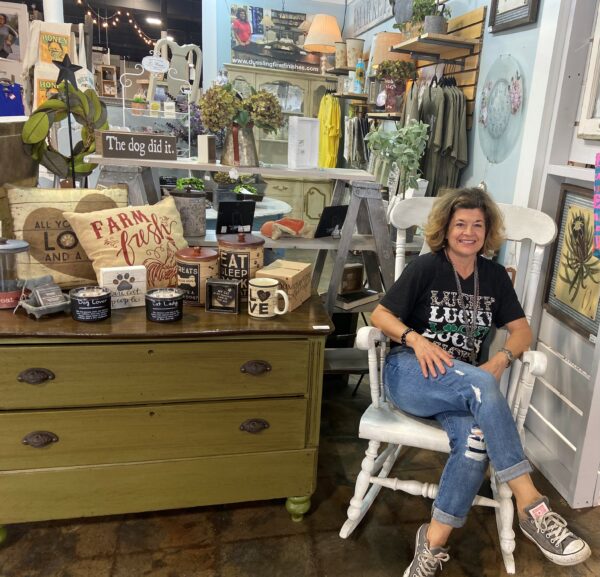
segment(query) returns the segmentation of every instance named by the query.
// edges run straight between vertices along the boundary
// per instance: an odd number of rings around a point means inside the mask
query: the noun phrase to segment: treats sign
[[[125,132],[109,131],[103,131],[101,134],[101,152],[104,157],[111,158],[122,158],[146,160],[177,160],[176,137],[157,134],[146,134]]]

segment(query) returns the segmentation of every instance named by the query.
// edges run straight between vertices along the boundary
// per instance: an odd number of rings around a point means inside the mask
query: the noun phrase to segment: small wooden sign
[[[133,266],[101,267],[98,276],[99,285],[112,293],[111,304],[112,309],[117,309],[135,307],[141,307],[145,305],[144,297],[147,287],[147,272],[145,266],[141,265]]]
[[[216,312],[238,314],[240,311],[240,280],[211,278],[208,278],[206,282],[206,295],[205,308],[207,312]]]
[[[96,141],[97,152],[107,158],[121,158],[147,160],[176,160],[177,156],[176,137],[168,135],[140,133],[117,131],[101,131]]]

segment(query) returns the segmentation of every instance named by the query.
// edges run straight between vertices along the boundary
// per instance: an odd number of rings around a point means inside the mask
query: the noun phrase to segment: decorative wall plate
[[[494,62],[487,75],[479,100],[479,107],[477,116],[479,128],[479,141],[486,158],[493,163],[500,163],[508,156],[515,146],[521,130],[524,101],[524,82],[523,73],[518,61],[509,55],[502,55]]]

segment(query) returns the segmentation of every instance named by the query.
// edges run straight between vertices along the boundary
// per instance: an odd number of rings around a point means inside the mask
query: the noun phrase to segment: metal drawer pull
[[[55,378],[55,374],[51,371],[47,369],[43,368],[28,368],[20,373],[17,377],[17,381],[24,382],[34,385],[38,385]]]
[[[23,444],[31,446],[33,448],[42,448],[59,441],[59,437],[55,434],[51,432],[47,431],[33,431],[25,436],[22,441]]]
[[[254,434],[259,433],[263,430],[268,429],[270,425],[267,420],[256,418],[252,419],[249,419],[243,422],[240,426],[240,430],[250,433]]]
[[[251,360],[245,362],[240,368],[240,372],[249,374],[253,376],[257,376],[272,370],[272,367],[269,362],[261,360]]]

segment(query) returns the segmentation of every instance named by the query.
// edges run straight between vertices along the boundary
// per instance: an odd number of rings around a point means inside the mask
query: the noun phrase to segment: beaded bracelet
[[[416,331],[412,328],[407,328],[402,334],[400,340],[400,345],[406,347],[406,339],[409,333]]]

